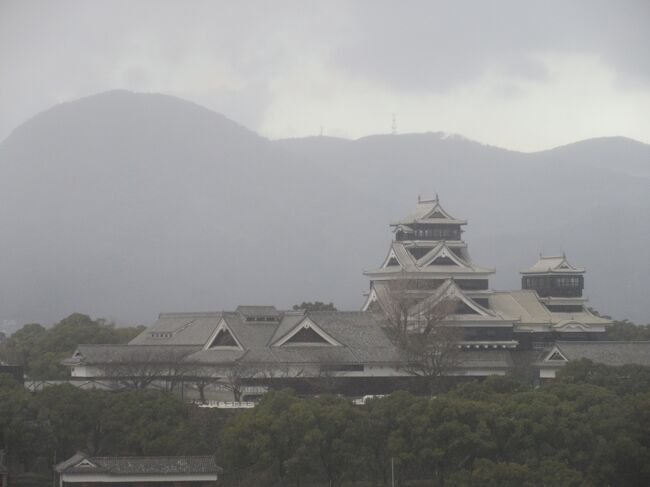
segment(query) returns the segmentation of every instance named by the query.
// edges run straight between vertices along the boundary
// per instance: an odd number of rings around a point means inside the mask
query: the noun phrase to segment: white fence
[[[231,409],[243,409],[254,408],[256,404],[255,402],[239,401],[207,401],[203,403],[196,403],[199,407],[206,408]]]

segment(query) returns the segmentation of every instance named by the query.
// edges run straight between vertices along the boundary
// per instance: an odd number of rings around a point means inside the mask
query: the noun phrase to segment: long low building
[[[203,381],[213,381],[241,392],[250,386],[277,387],[290,386],[306,390],[317,390],[335,385],[336,390],[357,394],[376,393],[400,387],[410,377],[399,349],[388,337],[386,321],[375,313],[367,311],[344,312],[336,311],[307,312],[303,311],[280,311],[270,306],[240,306],[233,312],[161,314],[157,322],[126,345],[81,345],[65,363],[71,368],[73,378],[113,379],[117,383],[139,387],[162,381],[176,381],[188,384]],[[450,374],[464,376],[504,375],[514,366],[508,351],[488,346],[464,347],[459,341],[459,359]]]
[[[582,359],[587,359],[593,362],[614,366],[632,364],[650,367],[650,342],[644,341],[616,342],[609,341],[593,342],[556,342],[541,358],[535,365],[542,379],[555,378],[556,374],[567,362]]]
[[[214,456],[139,457],[93,457],[82,452],[78,452],[70,458],[54,467],[59,479],[59,486],[64,487],[107,486],[123,487],[158,486],[181,487],[209,487],[216,486],[219,474],[223,470],[216,465]]]

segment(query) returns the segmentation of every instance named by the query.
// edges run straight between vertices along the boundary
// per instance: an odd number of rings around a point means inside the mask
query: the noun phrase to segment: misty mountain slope
[[[206,109],[169,96],[110,92],[63,105],[38,115],[17,130],[0,145],[0,223],[3,228],[0,295],[1,319],[54,321],[75,310],[131,321],[151,321],[161,310],[226,309],[241,303],[276,303],[286,305],[310,299],[336,299],[337,282],[346,276],[319,259],[331,249],[343,247],[341,237],[351,231],[346,220],[339,218],[337,205],[351,207],[345,183],[304,167],[302,161],[255,134]],[[356,276],[360,273],[354,251],[339,256],[340,265]],[[318,222],[333,223],[338,219],[336,233]]]
[[[533,154],[517,153],[442,134],[377,135],[353,141],[320,136],[271,142],[209,110],[174,97],[113,91],[54,107],[25,123],[0,145],[0,256],[0,320],[52,322],[76,310],[129,322],[151,322],[160,311],[219,310],[246,303],[286,306],[309,300],[334,301],[341,309],[358,309],[368,283],[361,270],[380,265],[392,236],[387,223],[412,212],[418,194],[428,198],[437,191],[448,211],[469,221],[465,237],[478,264],[497,267],[496,287],[519,287],[518,270],[535,262],[538,252],[553,253],[566,251],[572,261],[588,268],[587,287],[593,305],[605,312],[650,322],[650,305],[647,300],[650,229],[649,179],[641,175],[650,158],[650,147],[624,138],[600,139]]]

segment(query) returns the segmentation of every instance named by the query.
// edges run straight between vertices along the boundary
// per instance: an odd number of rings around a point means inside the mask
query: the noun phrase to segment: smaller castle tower
[[[522,290],[535,290],[546,307],[553,312],[575,312],[583,310],[583,305],[586,300],[583,296],[584,280],[585,269],[576,267],[570,264],[565,255],[557,256],[544,256],[540,255],[539,260],[530,268],[520,271],[522,275]]]

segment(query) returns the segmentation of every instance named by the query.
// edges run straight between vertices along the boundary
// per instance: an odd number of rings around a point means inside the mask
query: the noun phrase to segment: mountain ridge
[[[76,310],[125,322],[150,322],[162,310],[229,309],[239,304],[272,303],[284,308],[303,301],[333,301],[342,309],[358,309],[368,284],[361,271],[379,264],[392,238],[387,223],[411,212],[419,193],[424,197],[439,193],[445,206],[453,215],[470,220],[465,238],[477,264],[498,268],[492,288],[518,288],[518,270],[533,263],[541,249],[549,254],[565,250],[572,262],[588,268],[587,290],[600,312],[650,322],[650,308],[642,292],[650,285],[650,278],[639,271],[638,260],[649,262],[650,225],[642,216],[650,212],[646,171],[650,163],[650,145],[618,137],[531,153],[512,151],[438,133],[381,135],[352,140],[328,137],[269,140],[200,105],[167,95],[114,91],[59,105],[30,119],[0,144],[0,224],[5,236],[0,242],[0,271],[6,278],[0,285],[0,322],[55,321]]]

